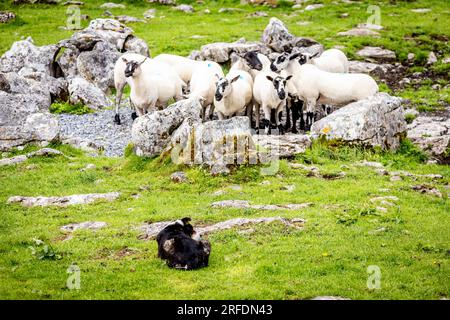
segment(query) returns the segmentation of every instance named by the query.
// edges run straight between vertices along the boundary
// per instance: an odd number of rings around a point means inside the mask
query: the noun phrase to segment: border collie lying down
[[[190,270],[208,266],[208,262],[211,249],[209,242],[201,239],[199,235],[198,236],[189,222],[191,219],[187,217],[167,226],[157,235],[156,240],[158,244],[158,257],[166,261],[169,267],[179,269]]]

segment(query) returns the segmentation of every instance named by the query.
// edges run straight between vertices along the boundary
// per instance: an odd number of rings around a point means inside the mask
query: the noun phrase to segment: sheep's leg
[[[271,120],[270,122],[271,117],[271,113],[272,109],[267,106],[268,105],[263,104],[262,107],[264,113],[264,117],[263,121],[264,129],[265,134],[270,135],[271,133]]]
[[[293,98],[288,98],[286,102],[286,116],[285,129],[288,130],[291,126],[290,116],[293,106]]]
[[[260,106],[259,104],[255,102],[255,106],[254,104],[255,110],[255,131],[258,135],[259,134],[260,118]]]
[[[275,116],[277,128],[278,128],[279,132],[280,135],[284,135],[285,131],[284,127],[281,123],[281,119],[280,115],[282,114],[283,107],[286,106],[286,102],[281,102],[278,106],[276,110],[276,116]]]
[[[316,100],[318,99],[307,99],[306,102],[306,119],[305,130],[309,131],[314,121],[314,113],[316,105]]]
[[[293,104],[292,117],[292,123],[293,121],[292,128],[292,133],[298,133],[297,127],[296,124],[298,119],[300,118],[300,130],[304,130],[305,124],[304,119],[302,113],[303,105],[303,101],[302,101],[297,98],[296,99]]]
[[[130,96],[129,101],[130,107],[133,112],[132,111],[131,117],[133,121],[138,117],[137,113],[136,112],[136,108],[132,102],[131,98]]]
[[[248,118],[249,118],[250,124],[250,128],[252,128],[252,116],[253,106],[250,104],[246,106],[246,110],[245,113]]]
[[[209,108],[209,120],[213,120],[214,110],[215,106],[214,108],[214,104],[211,104]]]
[[[139,117],[144,115],[145,113],[143,108],[136,107],[136,110],[137,114]]]
[[[119,112],[119,106],[121,102],[123,91],[124,87],[126,83],[122,83],[124,84],[119,84],[116,88],[115,107],[115,112],[114,123],[116,123],[118,125],[122,124],[121,123]]]
[[[219,111],[217,111],[218,119],[220,120],[224,120],[225,117],[223,113]]]

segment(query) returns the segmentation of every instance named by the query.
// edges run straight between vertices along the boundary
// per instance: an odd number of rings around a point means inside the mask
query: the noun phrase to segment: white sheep
[[[319,57],[319,53],[312,55],[305,53],[301,53],[299,57],[299,63],[302,64],[310,63],[322,70],[334,73],[348,73],[349,69],[349,65],[348,60],[344,52],[340,50],[336,49],[325,50]]]
[[[182,80],[187,84],[190,82],[194,72],[198,68],[206,65],[207,66],[214,70],[215,73],[223,72],[219,64],[213,61],[205,60],[207,61],[199,61],[176,55],[170,54],[160,54],[153,59],[160,61],[163,61],[172,66],[172,67]]]
[[[221,77],[217,76],[218,80],[216,84],[216,89],[214,99],[214,106],[220,120],[224,119],[224,117],[229,117],[238,113],[246,109],[246,113],[251,119],[252,105],[252,99],[253,77],[247,72],[239,69],[239,65],[234,64],[226,77]]]
[[[256,131],[259,132],[260,112],[260,107],[262,107],[264,115],[263,122],[266,134],[270,134],[271,130],[270,122],[271,116],[271,110],[275,110],[275,118],[276,124],[279,130],[280,134],[284,134],[284,128],[280,123],[279,115],[286,102],[287,94],[286,85],[288,80],[290,80],[292,76],[285,78],[273,72],[262,71],[258,73],[254,79],[253,92],[253,96],[255,104],[256,118]]]
[[[183,98],[182,93],[182,88],[185,84],[179,77],[177,73],[173,70],[171,66],[162,61],[155,61],[154,59],[146,58],[143,60],[128,60],[124,57],[120,58],[127,64],[124,73],[127,78],[131,88],[131,92],[130,96],[131,100],[135,106],[139,117],[149,111],[153,111],[156,108],[161,108],[165,107],[170,99],[180,100]]]
[[[371,76],[364,74],[334,73],[321,70],[314,65],[310,64],[300,65],[297,60],[292,59],[285,70],[285,74],[293,75],[292,84],[293,82],[296,91],[291,93],[304,101],[306,107],[303,113],[306,117],[307,125],[312,125],[317,103],[339,106],[345,105],[352,102],[361,100],[373,95],[378,92],[379,88],[376,82]]]
[[[213,102],[216,89],[215,83],[217,79],[217,75],[220,77],[225,77],[221,67],[219,71],[218,69],[209,64],[202,64],[195,69],[190,80],[190,92],[189,99],[200,99],[202,106],[202,120],[205,121],[206,119],[206,110],[209,105],[209,118],[212,118],[214,109]]]

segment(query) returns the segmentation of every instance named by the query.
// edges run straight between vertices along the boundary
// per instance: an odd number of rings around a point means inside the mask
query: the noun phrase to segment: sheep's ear
[[[289,56],[289,60],[293,60],[299,57],[301,54],[302,53],[299,52],[292,54]]]
[[[316,53],[310,56],[310,58],[314,58],[318,56],[320,52],[316,52]]]
[[[186,217],[180,220],[182,221],[184,225],[188,224],[191,220],[191,218],[190,217]]]
[[[215,75],[218,80],[220,80],[221,77],[216,73]]]
[[[143,61],[139,63],[139,67],[141,65],[146,61],[147,57],[145,57]]]
[[[266,77],[269,81],[273,82],[273,78],[271,76],[267,75]]]
[[[294,75],[289,75],[286,79],[286,81],[289,81],[293,76]]]
[[[231,79],[230,83],[232,83],[236,81],[240,78],[240,75],[236,76],[235,78]]]
[[[127,64],[128,62],[128,60],[126,58],[122,57],[122,61]]]

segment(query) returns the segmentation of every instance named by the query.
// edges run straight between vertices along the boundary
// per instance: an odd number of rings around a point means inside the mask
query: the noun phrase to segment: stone
[[[262,17],[266,17],[269,15],[266,12],[262,11],[257,11],[253,12],[247,15],[248,18],[255,18]]]
[[[174,0],[147,0],[147,2],[152,3],[158,3],[164,5],[175,5],[176,3],[176,1]]]
[[[428,185],[414,185],[416,186],[411,186],[412,190],[419,192],[419,193],[431,195],[440,198],[442,198],[442,194],[438,189]]]
[[[28,116],[25,122],[24,129],[31,133],[32,139],[35,141],[55,141],[59,136],[59,124],[56,116],[52,114],[46,113],[35,113]]]
[[[224,201],[213,202],[211,205],[212,208],[231,208],[244,209],[267,210],[299,210],[303,209],[312,205],[311,203],[293,204],[275,205],[251,205],[249,201],[245,200],[222,200]]]
[[[67,6],[75,5],[76,6],[83,6],[84,4],[84,2],[78,1],[67,1],[63,3],[62,4],[62,5]]]
[[[146,10],[143,14],[144,18],[147,19],[152,19],[156,17],[156,9],[150,9]]]
[[[8,11],[0,11],[0,23],[7,23],[15,19],[16,17],[15,13]]]
[[[81,104],[86,106],[93,110],[97,110],[105,108],[112,105],[112,103],[109,99],[103,92],[103,91],[90,82],[81,77],[77,77],[70,80],[68,86],[70,98],[70,103],[75,104]]]
[[[281,187],[280,186],[280,190],[282,190],[286,191],[290,193],[294,191],[296,187],[295,185],[286,185]]]
[[[351,144],[356,144],[374,146],[380,147],[382,149],[396,150],[400,144],[400,138],[406,131],[406,124],[401,103],[403,99],[396,97],[392,97],[385,93],[377,93],[376,95],[347,105],[316,122],[312,125],[311,132],[312,138],[317,140],[320,136],[324,136],[328,139],[336,139]]]
[[[310,4],[312,5],[307,5],[304,10],[307,11],[309,11],[324,7],[324,5],[322,4]]]
[[[184,183],[190,181],[184,172],[173,172],[170,177],[173,182],[178,183]]]
[[[116,3],[108,2],[103,4],[99,7],[102,9],[125,9],[126,7],[125,5]]]
[[[427,63],[428,64],[433,64],[437,62],[438,61],[436,56],[434,52],[431,51],[428,56]]]
[[[245,10],[237,8],[221,8],[217,11],[220,13],[229,13],[240,12],[244,12]]]
[[[438,160],[444,161],[449,158],[447,151],[450,146],[450,120],[446,117],[438,117],[420,116],[415,118],[412,123],[407,126],[407,138],[411,140],[416,145],[430,156],[434,157]]]
[[[92,230],[97,230],[103,228],[107,226],[107,222],[91,221],[85,221],[87,222],[75,223],[65,225],[60,228],[61,231],[69,232],[73,232],[77,230],[81,230],[85,229]]]
[[[287,134],[283,135],[253,135],[253,139],[255,143],[264,149],[268,151],[272,156],[276,158],[292,158],[296,155],[305,152],[311,145],[311,140],[308,135]]]
[[[146,21],[142,19],[136,17],[125,15],[118,15],[120,16],[115,16],[115,19],[122,23],[132,23],[143,22],[145,23]]]
[[[279,222],[283,223],[285,226],[290,227],[301,230],[305,224],[305,220],[301,218],[297,218],[287,219],[280,217],[263,217],[259,218],[236,218],[220,222],[212,225],[208,225],[203,227],[195,227],[196,233],[202,236],[203,235],[219,231],[226,230],[236,227],[240,227],[255,224]],[[167,226],[174,223],[176,221],[160,221],[162,222],[148,223],[144,225],[139,228],[143,233],[138,238],[142,240],[152,240],[156,238],[157,234]]]
[[[10,158],[0,159],[0,168],[1,166],[14,165],[25,161],[29,158],[25,155],[18,155],[20,156],[15,156]]]
[[[358,55],[365,58],[381,59],[392,60],[396,59],[396,55],[393,51],[385,49],[378,47],[371,47],[367,46],[357,52],[357,56]]]
[[[347,31],[338,33],[339,36],[356,36],[360,37],[367,36],[372,36],[377,37],[381,35],[377,32],[370,29],[360,28],[354,28]]]
[[[194,11],[194,10],[193,6],[184,4],[180,4],[182,5],[179,5],[173,8],[176,10],[181,11],[187,13],[193,13]]]
[[[363,160],[354,164],[357,166],[361,166],[370,167],[381,169],[385,168],[384,167],[384,165],[382,163],[370,161]]]
[[[377,24],[365,23],[361,23],[357,25],[357,28],[367,29],[376,30],[382,30],[385,28],[382,26]]]
[[[247,42],[242,38],[235,42],[230,43],[222,42],[212,43],[202,46],[200,50],[199,55],[200,60],[210,60],[214,61],[218,63],[223,63],[229,61],[231,58],[231,54],[235,52],[236,53],[243,54],[250,51],[258,51],[263,53],[267,53],[267,48],[265,48],[263,44],[258,42]]]
[[[92,203],[98,200],[113,201],[117,199],[121,195],[117,192],[109,192],[111,193],[97,194],[81,194],[59,197],[41,197],[43,196],[35,197],[13,196],[7,200],[7,204],[15,203],[19,203],[25,207],[30,207],[41,206],[39,207],[52,206],[65,207],[73,205],[88,204]]]
[[[408,53],[407,58],[407,60],[412,61],[414,60],[415,56],[415,54],[413,53]]]
[[[135,147],[135,153],[140,156],[146,156],[150,157],[161,154],[161,153],[177,135],[175,134],[177,130],[182,124],[186,118],[190,118],[192,122],[190,124],[198,123],[200,121],[202,108],[199,100],[194,99],[183,100],[171,105],[163,110],[153,112],[137,118],[134,122],[132,128],[132,141]],[[186,125],[183,137],[179,139],[187,139],[186,135],[189,135],[190,126]],[[173,133],[175,137],[171,137]]]
[[[349,72],[352,73],[356,73],[375,74],[380,73],[385,74],[388,70],[392,68],[392,65],[388,64],[379,64],[367,62],[359,61],[349,61]]]
[[[311,299],[312,300],[350,300],[352,299],[336,296],[318,296]]]
[[[272,16],[268,24],[263,32],[262,38],[262,42],[268,47],[273,50],[277,52],[291,51],[298,47],[299,48],[310,47],[314,45],[319,45],[315,40],[307,38],[296,37],[290,33],[282,21]],[[322,52],[323,48],[320,44],[320,48],[319,51]]]
[[[412,12],[417,13],[426,13],[431,12],[431,9],[427,8],[420,8],[416,9],[411,9]]]

